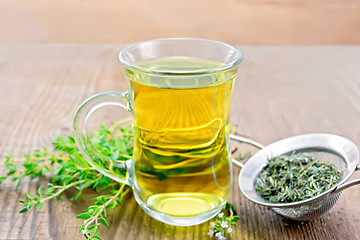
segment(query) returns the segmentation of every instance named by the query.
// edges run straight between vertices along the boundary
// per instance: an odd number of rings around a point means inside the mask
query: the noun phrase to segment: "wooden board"
[[[231,123],[237,126],[237,131],[266,145],[277,140],[294,135],[315,132],[324,132],[342,135],[359,144],[360,140],[360,47],[321,46],[315,47],[295,47],[239,46],[246,57],[241,65],[234,88],[231,112]],[[20,44],[18,45],[0,45],[0,153],[2,158],[10,149],[16,157],[42,146],[49,146],[56,135],[71,134],[72,120],[76,109],[83,100],[96,93],[106,91],[121,92],[127,88],[122,68],[116,57],[122,45],[90,44]],[[334,208],[329,212],[311,222],[297,224],[286,221],[269,209],[254,204],[243,197],[237,186],[238,169],[234,167],[233,189],[230,202],[236,205],[240,220],[234,230],[233,239],[360,239],[360,210],[359,206],[360,186],[346,190]],[[7,181],[0,185],[0,239],[83,239],[78,232],[83,221],[74,217],[89,205],[90,200],[71,202],[69,193],[53,206],[51,202],[47,203],[42,211],[19,214],[21,207],[17,200],[24,199],[24,192],[34,193],[39,185],[46,183],[46,179],[24,182],[16,193],[13,184]],[[146,215],[136,203],[130,193],[125,200],[125,205],[112,213],[109,222],[111,226],[108,230],[102,227],[100,235],[105,239],[206,239],[209,227],[208,223],[192,227],[174,227],[159,222]],[[360,177],[360,172],[353,175],[352,179]],[[0,174],[6,173],[0,166]],[[95,196],[91,192],[88,197]]]

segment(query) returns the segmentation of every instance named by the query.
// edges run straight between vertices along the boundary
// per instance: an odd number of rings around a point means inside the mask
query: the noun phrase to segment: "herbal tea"
[[[129,81],[131,105],[133,112],[135,133],[134,154],[134,192],[138,199],[153,210],[173,216],[184,217],[202,214],[217,208],[224,204],[228,198],[231,187],[231,170],[229,152],[229,134],[228,130],[229,120],[229,112],[233,81],[236,73],[236,69],[210,74],[211,69],[222,67],[221,63],[198,58],[182,57],[164,57],[136,63],[142,71],[127,70],[126,74]],[[152,75],[151,71],[157,73]]]
[[[192,226],[207,221],[219,213],[227,201],[231,187],[232,174],[230,161],[229,136],[229,117],[232,88],[238,67],[243,58],[242,53],[237,49],[225,43],[203,39],[179,38],[169,38],[144,41],[129,45],[120,52],[119,59],[124,68],[129,87],[125,93],[114,93],[110,92],[97,94],[85,101],[79,108],[74,119],[75,140],[86,160],[102,174],[131,187],[137,202],[147,214],[158,220],[168,224],[179,226]],[[132,156],[129,160],[124,156],[104,157],[89,141],[86,128],[90,116],[99,109],[108,106],[116,106],[131,113],[134,127]]]

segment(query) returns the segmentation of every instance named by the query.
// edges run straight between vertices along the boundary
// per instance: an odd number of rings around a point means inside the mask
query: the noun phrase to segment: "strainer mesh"
[[[339,193],[331,194],[327,195],[321,198],[314,199],[314,201],[307,203],[297,207],[272,208],[272,210],[281,215],[290,219],[296,220],[299,221],[306,221],[311,220],[325,213],[331,209],[336,203],[340,197],[342,192],[337,192]]]
[[[341,191],[333,194],[331,193],[324,195],[320,197],[314,197],[313,200],[303,204],[299,206],[290,207],[273,207],[272,210],[281,215],[290,219],[300,221],[306,221],[311,220],[325,213],[331,209],[336,203],[341,195]],[[316,159],[317,159],[328,164],[333,164],[343,175],[346,174],[346,164],[345,160],[340,156],[334,152],[327,149],[303,149],[295,151],[297,152],[310,153],[314,155]]]

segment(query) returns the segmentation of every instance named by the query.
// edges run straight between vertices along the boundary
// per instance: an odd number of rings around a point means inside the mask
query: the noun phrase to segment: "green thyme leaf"
[[[76,218],[81,219],[86,219],[91,217],[92,216],[88,213],[84,213],[77,215]]]
[[[108,228],[109,228],[109,226],[105,218],[100,218],[99,221]]]

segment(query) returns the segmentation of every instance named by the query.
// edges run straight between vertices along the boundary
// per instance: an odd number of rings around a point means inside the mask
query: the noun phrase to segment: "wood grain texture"
[[[360,145],[360,47],[319,46],[315,47],[240,47],[246,58],[241,65],[235,85],[231,111],[231,123],[237,126],[238,132],[265,144],[294,135],[315,132],[324,132],[342,135]],[[120,92],[126,89],[126,82],[120,65],[116,57],[122,45],[92,44],[85,45],[69,44],[21,44],[17,45],[0,45],[0,153],[2,158],[10,149],[16,157],[42,146],[49,146],[56,135],[71,134],[72,120],[76,109],[83,100],[96,93],[104,91],[113,91]],[[240,219],[234,230],[233,239],[360,239],[360,187],[354,187],[345,191],[335,207],[329,212],[311,222],[301,223],[293,223],[285,220],[267,208],[256,205],[243,197],[237,186],[237,177],[240,170],[234,167],[233,189],[230,201],[236,206]],[[18,213],[22,206],[17,201],[24,198],[24,191],[35,192],[39,185],[46,183],[46,179],[24,182],[16,193],[13,183],[5,182],[0,185],[0,239],[84,239],[78,232],[82,221],[74,217],[89,205],[90,200],[72,202],[70,193],[65,195],[53,207],[51,202],[46,204],[43,210],[38,213],[34,210],[24,214]],[[100,234],[104,240],[120,239],[206,239],[208,223],[192,227],[174,227],[159,222],[146,215],[136,203],[130,193],[125,200],[125,204],[110,215],[110,228],[101,230]],[[86,196],[90,199],[95,193],[87,192]],[[352,179],[359,178],[360,172],[353,175]],[[0,166],[0,174],[5,173],[4,169]],[[99,119],[104,120],[107,116]]]
[[[77,43],[129,43],[142,40],[165,37],[198,37],[223,41],[233,44],[259,44],[263,45],[284,44],[310,45],[319,44],[360,44],[360,2],[356,0],[228,0],[221,1],[193,0],[172,1],[164,0],[139,0],[135,1],[113,0],[102,1],[94,0],[63,0],[59,1],[37,0],[0,0],[0,43],[56,43],[60,42]]]

